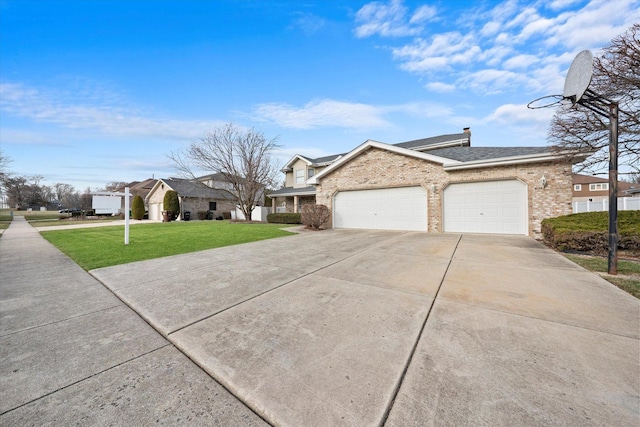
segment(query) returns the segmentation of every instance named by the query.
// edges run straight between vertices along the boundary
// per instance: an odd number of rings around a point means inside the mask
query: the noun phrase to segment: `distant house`
[[[150,178],[143,181],[134,181],[118,188],[114,191],[122,193],[125,191],[125,187],[129,187],[129,191],[131,199],[130,202],[130,208],[133,198],[137,195],[141,196],[145,203],[145,211],[148,211],[148,205],[146,201],[146,197],[152,189],[158,180]],[[124,198],[122,198],[122,205],[121,207],[123,213],[124,211]]]
[[[609,179],[579,174],[572,174],[572,202],[601,202],[609,199]],[[634,194],[629,192],[640,186],[639,184],[633,184],[622,181],[618,181],[618,197],[629,197]]]
[[[180,211],[178,219],[184,218],[183,213],[187,211],[191,212],[192,217],[196,216],[198,211],[212,211],[214,216],[222,216],[223,211],[230,212],[235,209],[236,203],[236,199],[232,193],[226,189],[212,188],[200,181],[196,180],[173,178],[168,178],[164,179],[159,179],[147,195],[145,200],[149,207],[148,211],[150,220],[161,220],[165,195],[167,191],[172,190],[177,192],[180,204]]]

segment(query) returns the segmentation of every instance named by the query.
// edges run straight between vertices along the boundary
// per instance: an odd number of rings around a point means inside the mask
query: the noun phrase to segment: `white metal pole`
[[[125,227],[124,240],[124,244],[127,245],[129,244],[129,208],[130,200],[129,187],[125,187]]]

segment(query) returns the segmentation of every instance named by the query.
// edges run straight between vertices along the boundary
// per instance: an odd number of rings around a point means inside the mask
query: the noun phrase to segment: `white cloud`
[[[436,8],[431,6],[425,5],[420,7],[412,14],[408,14],[408,9],[403,4],[402,0],[392,0],[387,3],[374,1],[363,6],[356,14],[355,21],[359,24],[354,31],[356,36],[360,38],[368,37],[377,34],[384,37],[391,37],[414,36],[420,34],[423,29],[422,24],[432,19],[436,16]]]
[[[548,7],[553,10],[560,10],[568,7],[580,2],[582,0],[554,0],[546,7]]]
[[[538,57],[534,55],[526,54],[521,54],[512,57],[503,62],[503,67],[507,69],[523,69],[528,67],[535,63],[539,63],[540,61]]]
[[[39,123],[48,123],[71,129],[85,129],[108,135],[154,137],[165,139],[192,139],[201,135],[207,130],[223,124],[217,121],[191,120],[187,121],[163,118],[143,113],[134,108],[102,103],[90,103],[93,99],[87,98],[86,104],[76,99],[68,99],[58,93],[54,95],[45,91],[15,83],[1,83],[0,88],[0,108],[5,114],[32,120]]]
[[[479,71],[467,74],[458,80],[462,87],[468,88],[477,93],[488,95],[501,93],[511,89],[527,85],[529,80],[525,74],[512,72],[512,71],[496,69],[483,69]]]
[[[481,94],[493,94],[510,91],[521,93],[554,90],[561,86],[569,64],[577,52],[584,49],[597,50],[625,31],[635,22],[640,22],[640,0],[590,0],[586,2],[574,0],[556,0],[551,3],[537,1],[507,0],[486,10],[480,6],[467,12],[457,23],[457,31],[433,32],[433,27],[411,27],[412,42],[388,47],[401,70],[428,76],[430,81],[438,82],[424,86],[433,91],[447,91],[453,89],[470,89]],[[407,10],[399,0],[389,3],[370,3],[363,9],[370,22],[391,22],[406,24]],[[392,9],[395,19],[381,19],[390,17]],[[374,11],[387,13],[375,15]],[[379,20],[373,19],[374,14]]]
[[[446,93],[455,91],[456,87],[454,84],[450,84],[441,82],[432,82],[425,85],[426,88],[433,92]]]
[[[322,29],[327,25],[327,21],[325,19],[318,16],[310,13],[305,13],[299,12],[295,14],[295,17],[292,22],[291,28],[296,28],[300,30],[307,35],[311,35],[316,33]]]
[[[412,24],[422,23],[423,22],[428,21],[436,16],[438,10],[433,6],[423,5],[418,8],[411,17],[409,22]]]
[[[394,58],[404,60],[401,66],[405,70],[413,72],[418,72],[448,68],[451,64],[462,64],[471,61],[474,56],[480,53],[480,48],[474,44],[474,40],[473,35],[464,35],[458,32],[449,32],[436,35],[428,41],[423,39],[417,39],[411,44],[398,48],[392,50]]]
[[[615,1],[605,0],[592,0],[583,8],[576,11],[563,13],[555,26],[549,31],[550,36],[546,42],[547,46],[563,46],[570,49],[594,49],[608,43],[611,39],[627,30],[634,23],[640,21],[640,2],[636,0],[619,0]]]
[[[396,114],[412,116],[416,118],[427,118],[443,120],[448,120],[455,116],[456,112],[449,106],[431,102],[413,102],[391,105],[374,105],[346,102],[329,99],[311,101],[300,108],[284,103],[276,103],[262,104],[255,107],[253,113],[253,120],[272,122],[283,128],[294,129],[340,128],[369,131],[379,129],[389,129],[394,126],[388,117]]]
[[[275,122],[279,127],[294,129],[310,129],[322,127],[336,127],[358,129],[366,129],[385,128],[392,125],[383,118],[383,110],[375,106],[364,104],[339,101],[327,99],[310,102],[300,108],[284,103],[269,103],[256,106],[254,110],[255,119]]]

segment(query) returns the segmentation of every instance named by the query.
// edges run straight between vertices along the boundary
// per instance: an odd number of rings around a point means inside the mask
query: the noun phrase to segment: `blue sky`
[[[154,0],[100,1],[0,0],[0,147],[13,160],[8,168],[19,175],[43,175],[45,183],[66,182],[79,189],[103,187],[109,181],[132,181],[176,175],[166,154],[184,147],[213,128],[227,122],[258,129],[279,142],[278,160],[281,165],[297,153],[314,157],[348,151],[368,139],[393,143],[460,131],[470,125],[474,146],[546,146],[546,132],[553,110],[527,110],[526,103],[542,95],[562,93],[566,72],[575,54],[584,49],[597,51],[640,19],[640,0],[470,1],[326,1],[264,0],[168,1]]]

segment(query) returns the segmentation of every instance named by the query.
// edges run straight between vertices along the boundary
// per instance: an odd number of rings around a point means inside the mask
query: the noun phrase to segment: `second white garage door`
[[[335,228],[351,228],[420,231],[427,231],[427,199],[426,190],[419,186],[409,187],[351,191],[341,191],[336,194],[333,201],[334,211],[333,222]]]
[[[444,232],[465,232],[507,234],[527,234],[527,189],[525,184],[517,180],[502,180],[494,181],[450,184],[444,191]]]

